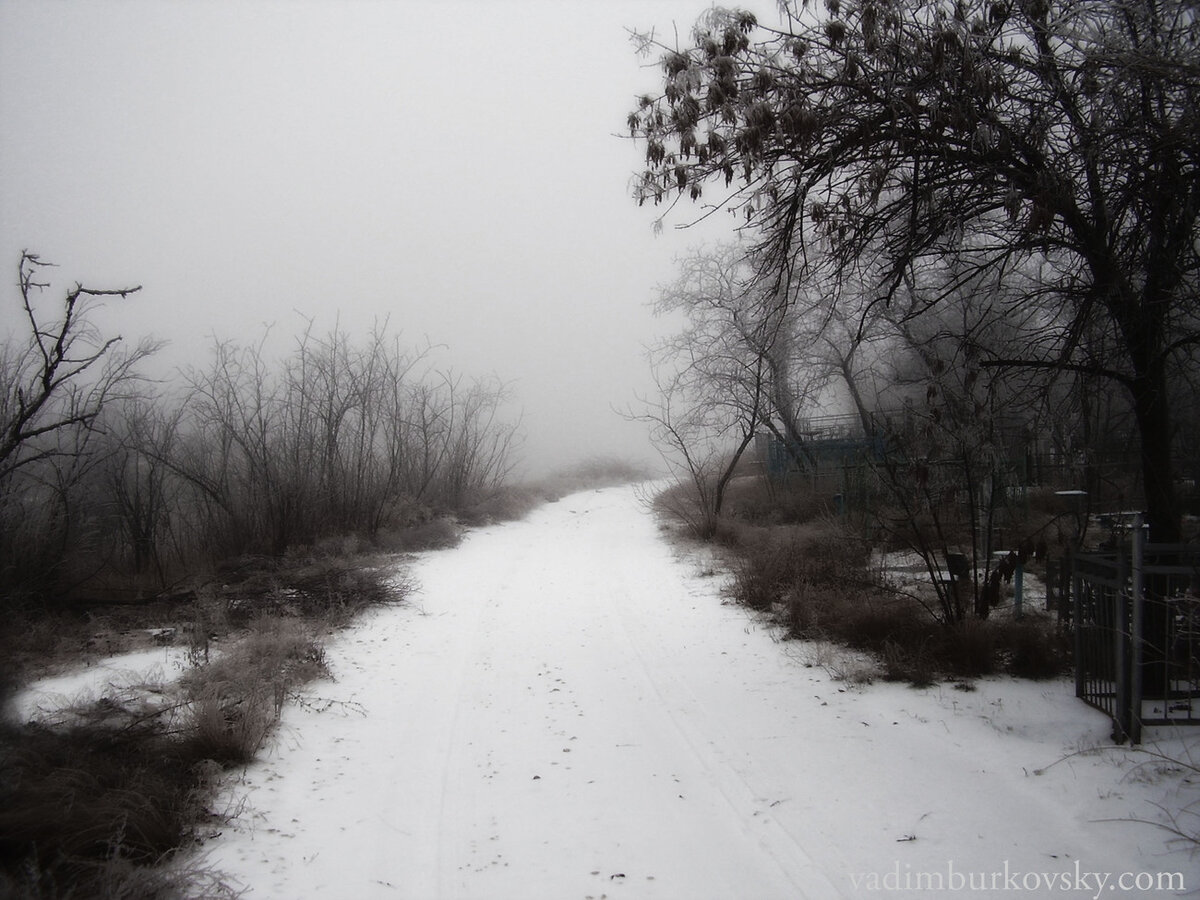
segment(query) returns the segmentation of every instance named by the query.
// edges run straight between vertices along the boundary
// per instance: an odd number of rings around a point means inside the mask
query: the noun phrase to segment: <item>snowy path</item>
[[[899,871],[1056,871],[1185,869],[1187,857],[1163,853],[1163,837],[1148,827],[1090,821],[1147,811],[1135,804],[1162,800],[1167,785],[1122,782],[1116,764],[1087,756],[1055,767],[1039,778],[1029,773],[1082,744],[1102,742],[1106,723],[1070,697],[1067,686],[991,681],[972,694],[884,685],[846,692],[735,608],[721,604],[717,582],[675,556],[630,488],[579,494],[536,511],[527,521],[476,531],[456,550],[423,555],[413,567],[422,589],[412,605],[374,613],[329,648],[337,682],[318,685],[314,693],[362,707],[288,711],[279,745],[236,786],[249,808],[208,848],[207,860],[260,898],[439,898],[816,898],[870,896],[868,877]]]

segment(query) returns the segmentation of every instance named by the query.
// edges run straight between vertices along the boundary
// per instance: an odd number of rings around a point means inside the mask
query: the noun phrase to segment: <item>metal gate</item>
[[[1143,725],[1200,724],[1200,550],[1194,547],[1148,544],[1139,515],[1128,533],[1111,553],[1077,554],[1072,561],[1071,585],[1077,696],[1113,719],[1113,740],[1140,743]]]

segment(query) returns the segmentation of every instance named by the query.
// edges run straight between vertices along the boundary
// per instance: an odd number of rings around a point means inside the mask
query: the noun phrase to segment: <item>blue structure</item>
[[[882,461],[885,455],[886,441],[882,435],[864,435],[855,416],[830,416],[805,422],[804,441],[797,443],[786,442],[772,434],[762,435],[760,439],[761,453],[766,474],[773,479],[781,479],[791,474],[802,473],[814,476],[849,467],[857,467]]]

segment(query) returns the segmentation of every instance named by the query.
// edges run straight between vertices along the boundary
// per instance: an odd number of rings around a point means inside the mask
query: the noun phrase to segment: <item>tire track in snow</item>
[[[448,879],[452,872],[447,845],[449,832],[461,825],[452,815],[449,800],[451,793],[451,782],[458,774],[454,763],[460,747],[464,716],[467,706],[466,693],[471,683],[467,675],[473,671],[480,644],[480,633],[489,607],[472,595],[469,614],[471,624],[461,632],[466,636],[460,643],[461,653],[453,665],[452,711],[443,742],[444,747],[441,770],[438,817],[436,825],[436,873],[439,898],[450,898],[454,895]]]
[[[794,888],[796,897],[828,898],[846,896],[830,880],[805,846],[793,833],[770,818],[758,820],[764,829],[753,834],[745,818],[746,810],[765,803],[723,748],[731,745],[729,733],[717,725],[693,690],[681,679],[659,666],[651,666],[647,652],[640,647],[644,637],[631,630],[627,617],[621,616],[620,622],[626,638],[640,665],[641,673],[659,701],[662,710],[702,768],[710,774],[712,782],[728,806],[731,816],[747,824],[746,833],[759,844]],[[682,715],[680,697],[690,714]],[[796,873],[796,860],[802,860],[801,873]],[[751,815],[759,817],[761,809]]]
[[[1011,731],[1031,714],[1056,735],[1068,721],[1067,749],[1108,734],[1108,722],[1076,706],[1069,682],[1057,686],[1057,705],[1048,705],[1042,688],[1003,679],[980,683],[977,695],[876,684],[867,694],[846,693],[819,671],[802,668],[737,609],[721,605],[716,583],[674,558],[629,490],[580,495],[536,511],[527,521],[474,532],[458,549],[421,556],[412,570],[425,589],[409,605],[373,611],[328,645],[337,681],[314,687],[320,698],[343,704],[324,714],[289,706],[277,745],[230,790],[248,797],[251,809],[208,846],[208,862],[259,897],[332,897],[464,900],[619,900],[825,897],[851,891],[854,873],[881,873],[890,865],[935,871],[953,857],[956,870],[990,871],[999,858],[1029,872],[1076,862],[1129,871],[1162,867],[1160,841],[1107,825],[1136,807],[1112,794],[1108,761],[1075,761],[1034,779],[1029,773],[1060,755],[1058,740],[1026,740]]]
[[[625,489],[585,494],[538,510],[526,521],[473,532],[457,549],[424,555],[412,567],[422,589],[411,605],[374,612],[329,647],[338,682],[320,687],[320,694],[360,703],[367,715],[340,720],[288,711],[288,743],[248,776],[258,822],[213,856],[214,865],[232,860],[254,896],[342,896],[456,900],[564,898],[781,898],[837,896],[804,844],[754,813],[765,806],[731,763],[727,697],[722,728],[682,674],[668,673],[663,665],[695,665],[707,657],[685,650],[703,634],[705,654],[739,642],[714,594],[694,600],[695,580],[662,542],[649,513],[636,507],[633,491]]]
[[[464,663],[447,682],[447,700],[455,706],[442,781],[438,859],[441,897],[595,896],[639,884],[639,896],[732,896],[749,880],[758,897],[802,896],[797,885],[811,879],[816,867],[796,844],[762,835],[738,817],[753,817],[752,804],[721,794],[731,790],[721,764],[665,710],[667,693],[651,678],[643,655],[630,640],[630,630],[660,626],[628,620],[635,611],[652,620],[677,614],[660,606],[662,593],[685,593],[686,572],[662,546],[644,511],[635,513],[640,526],[629,533],[631,496],[605,492],[574,499],[530,525],[508,526],[461,549],[460,578],[430,586],[428,604],[438,591],[463,592],[478,568],[489,569],[482,601],[462,639],[473,647],[454,658]],[[822,876],[815,895],[835,896]],[[675,834],[686,835],[692,846],[675,846]],[[621,875],[620,884],[602,882]]]

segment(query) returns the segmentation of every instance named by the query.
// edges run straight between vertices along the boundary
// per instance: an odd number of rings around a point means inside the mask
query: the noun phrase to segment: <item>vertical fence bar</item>
[[[1073,552],[1068,558],[1067,569],[1070,575],[1070,605],[1075,637],[1075,697],[1081,697],[1087,695],[1087,662],[1084,657],[1084,602],[1081,595],[1084,591],[1084,581],[1076,568],[1075,555]],[[1066,606],[1066,598],[1059,598],[1060,605]]]
[[[1145,535],[1143,527],[1143,515],[1139,512],[1133,520],[1130,592],[1130,710],[1128,733],[1131,744],[1140,744],[1143,695],[1142,674],[1143,646],[1143,615],[1145,600],[1144,564],[1145,550]]]
[[[1023,618],[1023,570],[1024,566],[1018,557],[1015,567],[1013,580],[1014,590],[1014,617],[1019,620]]]
[[[1110,588],[1111,604],[1112,651],[1114,655],[1114,707],[1112,712],[1114,723],[1114,740],[1122,742],[1128,738],[1131,725],[1129,650],[1129,593],[1127,587],[1127,564],[1124,545],[1118,541],[1117,566],[1115,584]]]
[[[1113,649],[1115,665],[1115,705],[1112,713],[1114,720],[1114,740],[1123,741],[1129,734],[1130,705],[1128,659],[1128,639],[1126,609],[1127,593],[1123,588],[1115,587],[1110,592],[1112,609],[1113,635]]]

